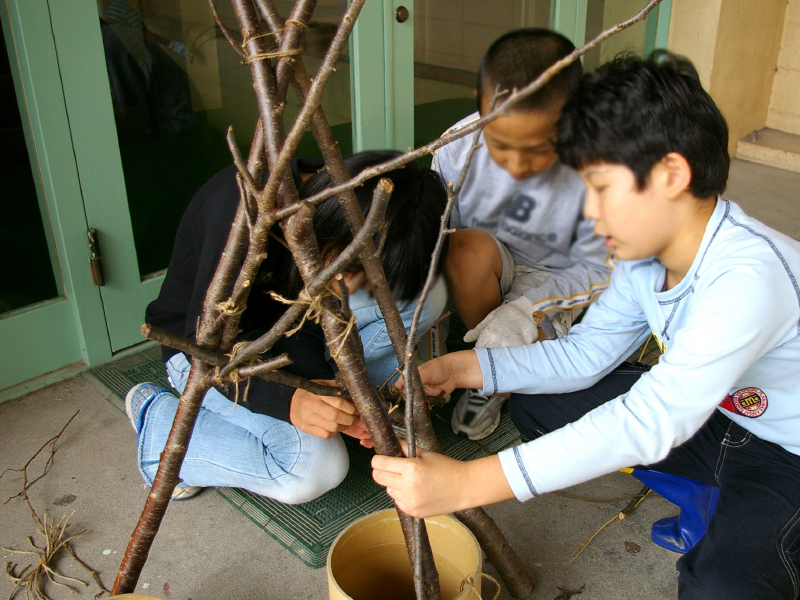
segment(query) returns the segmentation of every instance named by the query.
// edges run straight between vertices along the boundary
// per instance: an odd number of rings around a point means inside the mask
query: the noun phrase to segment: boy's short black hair
[[[621,57],[603,65],[592,74],[586,76],[570,100],[565,104],[558,125],[557,153],[562,163],[578,168],[599,162],[625,165],[633,171],[639,190],[644,189],[653,166],[670,152],[676,152],[686,159],[693,172],[689,190],[696,198],[708,198],[722,193],[725,189],[730,163],[728,151],[728,129],[726,121],[710,96],[702,87],[695,69],[688,59],[660,50],[652,53],[648,60],[632,56]]]
[[[398,300],[412,300],[420,293],[424,284],[439,231],[441,218],[447,202],[445,185],[440,175],[416,162],[411,162],[403,167],[372,178],[354,190],[362,211],[366,216],[371,206],[374,189],[381,178],[390,178],[394,185],[385,216],[387,223],[381,258],[388,283]],[[313,224],[318,243],[325,256],[335,256],[353,240],[337,195],[320,203],[314,211]],[[345,166],[351,177],[372,166],[386,162],[401,154],[393,151],[371,151],[355,154],[345,159]],[[322,171],[309,177],[299,189],[301,198],[313,196],[331,185],[329,173]]]
[[[497,89],[511,91],[522,88],[531,83],[555,62],[572,52],[575,48],[571,41],[560,34],[550,30],[541,28],[523,28],[511,31],[498,38],[489,48],[483,58],[479,69],[477,83],[477,99],[479,112],[483,98],[491,101]],[[522,112],[557,110],[570,96],[578,85],[582,75],[582,67],[580,61],[575,61],[552,78],[542,89],[518,102],[512,110]]]

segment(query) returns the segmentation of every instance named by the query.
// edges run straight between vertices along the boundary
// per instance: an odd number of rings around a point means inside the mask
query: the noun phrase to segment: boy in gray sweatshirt
[[[586,188],[575,171],[559,162],[555,152],[556,126],[562,107],[581,79],[582,67],[577,61],[550,80],[541,90],[519,103],[475,134],[481,136],[451,217],[451,226],[457,230],[451,237],[445,272],[452,301],[468,329],[465,341],[476,341],[476,347],[516,346],[537,341],[538,330],[532,312],[543,311],[558,333],[564,334],[580,311],[607,287],[612,270],[610,252],[593,233],[594,222],[582,217]],[[480,111],[455,124],[454,131],[488,112],[497,93],[496,106],[502,106],[504,92],[522,88],[537,78],[546,68],[575,49],[571,42],[560,34],[545,29],[529,28],[508,32],[493,43],[480,63],[476,93]],[[475,440],[487,437],[498,425],[504,395],[485,396],[469,389],[458,401],[451,421],[455,432]],[[441,148],[435,155],[434,168],[449,182],[457,183],[473,138],[469,135]],[[553,337],[554,328],[545,327]]]

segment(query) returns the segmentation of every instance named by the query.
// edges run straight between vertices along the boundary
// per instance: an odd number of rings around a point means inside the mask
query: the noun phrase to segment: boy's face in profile
[[[556,123],[560,115],[558,111],[534,111],[518,112],[512,110],[509,114],[497,118],[484,128],[484,140],[488,151],[493,160],[516,180],[526,179],[547,170],[553,163],[557,157],[554,145],[556,138]],[[481,102],[481,115],[489,112],[490,100],[484,97]]]
[[[616,258],[620,260],[637,260],[659,255],[670,247],[675,215],[667,198],[660,192],[658,181],[652,172],[643,191],[638,189],[634,174],[628,166],[606,163],[595,163],[579,169],[579,174],[586,185],[587,191],[584,213],[587,218],[595,220],[595,234],[605,238],[606,246],[613,249]]]

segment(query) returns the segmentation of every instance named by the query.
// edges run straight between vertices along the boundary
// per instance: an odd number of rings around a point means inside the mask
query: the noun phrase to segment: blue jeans
[[[349,464],[347,452],[340,435],[326,440],[303,432],[289,423],[261,414],[253,413],[241,405],[236,405],[212,387],[205,395],[180,474],[184,486],[208,486],[237,487],[290,504],[310,501],[337,486],[346,476]],[[350,305],[356,318],[370,377],[374,383],[380,384],[390,376],[398,365],[382,318],[374,300],[368,293],[360,291],[350,297]],[[138,464],[145,483],[151,485],[178,406],[179,399],[168,391],[156,396],[147,408],[138,441]],[[427,301],[420,320],[420,331],[424,331],[440,316],[446,303],[446,287],[441,276]],[[178,353],[167,362],[167,371],[172,385],[182,394],[188,378],[190,365],[184,354]],[[416,302],[407,302],[399,305],[404,324],[409,328]]]

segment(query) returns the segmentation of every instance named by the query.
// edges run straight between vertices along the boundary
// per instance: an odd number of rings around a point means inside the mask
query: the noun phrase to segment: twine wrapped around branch
[[[228,298],[226,301],[218,303],[215,307],[219,312],[224,313],[229,316],[236,316],[242,314],[247,308],[245,303],[237,304],[232,298]]]
[[[341,334],[328,342],[328,346],[331,351],[331,355],[334,360],[339,356],[345,342],[350,335],[356,323],[356,317],[351,313],[349,319],[345,319],[335,312],[325,308],[323,300],[330,295],[341,301],[339,293],[329,284],[323,288],[321,292],[312,297],[305,288],[300,291],[298,299],[294,300],[288,299],[274,292],[270,292],[271,297],[278,302],[289,305],[299,304],[308,306],[300,322],[296,327],[284,333],[287,337],[291,336],[301,329],[307,320],[319,324],[323,313],[327,312],[338,322],[347,325]]]
[[[233,369],[228,376],[228,381],[234,384],[235,388],[234,406],[230,409],[233,410],[238,403],[239,395],[239,384],[241,380],[238,369]],[[231,361],[241,349],[247,346],[249,342],[242,341],[235,344],[232,348],[230,353],[226,355]],[[221,366],[215,366],[214,378],[217,384],[222,386],[228,383],[220,374]],[[251,379],[252,378],[248,377],[242,400],[245,404],[248,397]],[[257,360],[255,357],[247,364],[254,364]]]
[[[241,64],[249,64],[255,61],[298,55],[302,52],[300,49],[277,50],[249,55],[246,54],[246,47],[248,43],[256,39],[278,35],[284,32],[286,27],[275,29],[275,30],[254,35],[246,34],[243,40],[241,46],[245,53],[245,58]],[[307,29],[308,25],[301,21],[294,19],[286,19],[285,24],[293,23],[303,29]]]

